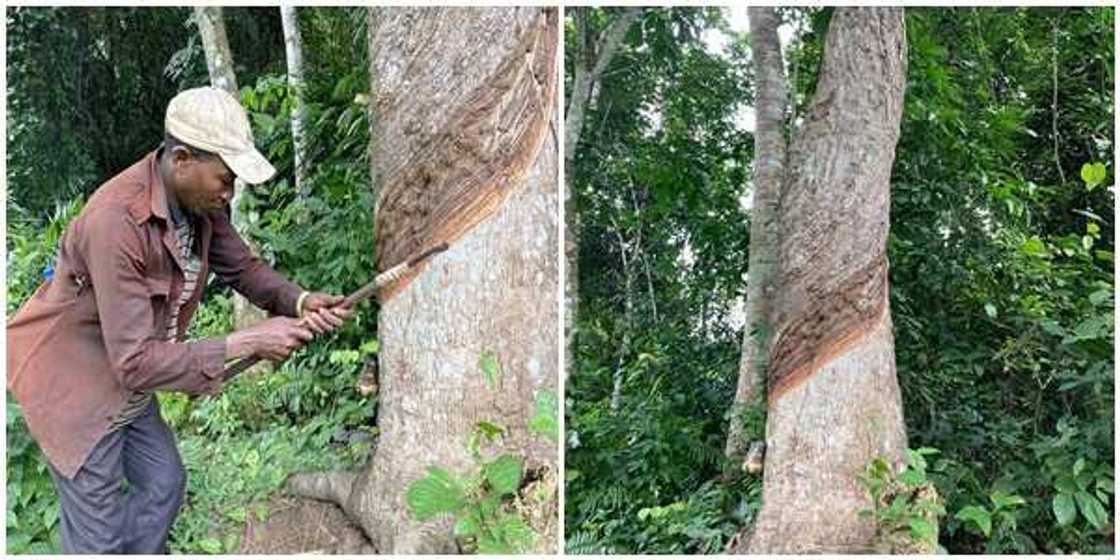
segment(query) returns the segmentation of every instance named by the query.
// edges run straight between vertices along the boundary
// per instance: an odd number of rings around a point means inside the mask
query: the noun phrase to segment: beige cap
[[[249,122],[245,111],[234,96],[222,89],[211,87],[201,87],[180,92],[170,102],[167,108],[165,120],[165,132],[190,146],[219,155],[234,174],[246,183],[257,184],[269,180],[275,173],[275,169],[255,147]]]

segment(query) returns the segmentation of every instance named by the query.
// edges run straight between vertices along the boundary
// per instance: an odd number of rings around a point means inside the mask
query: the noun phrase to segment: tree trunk
[[[746,312],[737,390],[732,406],[725,453],[733,465],[739,462],[751,443],[763,441],[768,346],[773,327],[770,309],[776,263],[777,204],[785,175],[786,144],[783,129],[783,120],[787,96],[785,79],[777,30],[779,21],[773,8],[749,8],[751,46],[756,77],[756,111],[754,185],[751,214]]]
[[[564,290],[565,306],[565,325],[564,376],[568,376],[574,366],[578,303],[579,237],[580,227],[575,195],[574,170],[575,157],[592,91],[617,51],[629,28],[642,12],[641,8],[627,8],[594,42],[586,20],[587,8],[574,9],[577,34],[581,47],[575,61],[571,99],[565,112],[564,127],[564,151],[565,257],[566,269]]]
[[[306,115],[303,68],[302,45],[296,7],[291,5],[280,6],[287,64],[288,82],[295,96],[295,101],[291,121],[295,174],[295,185],[300,198],[306,198],[308,194],[305,178],[306,145],[304,131]]]
[[[557,145],[550,131],[556,94],[557,9],[535,8],[379,8],[370,35],[374,82],[371,101],[378,116],[373,137],[379,139],[373,155],[378,178],[377,257],[382,272],[420,249],[445,240],[452,245],[417,273],[382,289],[379,319],[381,389],[379,414],[381,435],[374,458],[341,500],[381,553],[454,552],[450,518],[421,523],[410,515],[404,495],[410,483],[425,476],[428,466],[439,466],[459,475],[478,470],[466,445],[481,420],[500,425],[506,430],[498,448],[524,458],[526,471],[556,482],[558,449],[556,442],[527,430],[538,393],[557,391],[558,255]],[[555,553],[558,521],[553,498],[551,515],[546,515],[534,551]],[[491,388],[480,369],[480,357],[488,351],[497,357],[501,372]]]
[[[195,7],[195,20],[198,26],[203,45],[212,86],[223,89],[231,93],[235,98],[239,98],[239,91],[233,66],[233,60],[227,36],[221,6],[201,7]],[[234,330],[239,330],[257,323],[266,317],[266,312],[256,308],[240,293],[233,293]],[[248,244],[255,249],[255,245],[247,235],[248,227],[245,217],[238,209],[245,186],[236,180],[234,196],[231,201],[231,222],[237,232],[243,236]],[[263,360],[260,366],[256,366],[258,370],[270,367]]]
[[[874,521],[858,515],[859,509],[871,507],[870,497],[857,478],[874,456],[882,456],[894,466],[900,465],[907,442],[895,369],[893,339],[889,308],[886,242],[889,226],[889,182],[902,111],[906,55],[902,9],[881,8],[839,8],[832,17],[814,101],[790,149],[788,179],[780,200],[777,287],[772,309],[776,330],[768,367],[767,452],[764,475],[763,505],[751,534],[740,546],[748,553],[855,552],[876,549]]]

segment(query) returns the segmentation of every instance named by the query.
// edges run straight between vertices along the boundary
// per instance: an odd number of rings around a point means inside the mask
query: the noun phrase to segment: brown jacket
[[[174,390],[194,394],[213,394],[220,390],[225,350],[224,336],[194,341],[166,339],[169,306],[178,301],[185,280],[164,189],[158,170],[155,151],[99,187],[62,236],[53,279],[43,283],[7,323],[7,386],[20,405],[31,433],[54,467],[71,479],[122,408],[132,390]],[[277,314],[293,316],[300,290],[254,256],[229,223],[228,208],[199,215],[195,226],[200,245],[201,266],[196,289],[178,315],[179,332],[184,332],[199,303],[210,270],[256,305]]]

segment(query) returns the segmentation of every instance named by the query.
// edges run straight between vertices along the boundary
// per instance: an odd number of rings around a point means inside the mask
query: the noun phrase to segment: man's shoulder
[[[131,214],[134,220],[139,221],[143,216],[136,214],[143,214],[150,200],[151,181],[147,168],[149,162],[147,156],[106,181],[98,187],[90,198],[83,213],[90,212],[127,213]]]

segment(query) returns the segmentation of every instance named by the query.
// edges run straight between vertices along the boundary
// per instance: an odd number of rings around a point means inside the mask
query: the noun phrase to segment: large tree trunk
[[[556,94],[558,18],[555,8],[378,9],[370,35],[376,119],[374,160],[379,184],[377,227],[378,269],[383,271],[424,247],[447,240],[451,249],[433,258],[420,272],[382,289],[379,321],[381,389],[379,414],[381,435],[371,464],[353,480],[339,480],[346,491],[335,497],[361,525],[380,553],[454,552],[450,518],[421,524],[411,517],[405,500],[406,488],[434,465],[462,475],[478,469],[466,446],[480,420],[505,427],[500,449],[524,457],[527,472],[556,481],[558,443],[529,431],[526,424],[535,410],[535,395],[557,389],[558,283],[557,256],[558,230],[557,142],[551,131]],[[535,551],[555,553],[557,518],[553,509],[546,516]],[[485,351],[496,355],[502,374],[490,388],[478,364]]]
[[[893,466],[901,463],[906,443],[900,395],[895,372],[893,338],[889,308],[886,242],[889,226],[889,182],[902,111],[906,55],[902,9],[884,8],[838,9],[833,14],[814,101],[790,149],[788,177],[780,203],[777,290],[773,311],[777,329],[768,371],[767,452],[764,475],[763,507],[744,548],[749,553],[814,552],[852,552],[874,549],[875,527],[872,520],[858,515],[858,510],[872,506],[868,494],[857,478],[874,456],[885,457]]]
[[[597,39],[593,40],[586,17],[588,8],[578,8],[573,10],[575,17],[577,40],[580,46],[574,65],[572,91],[564,119],[564,162],[565,262],[566,266],[564,291],[565,311],[564,317],[565,325],[564,376],[569,375],[575,365],[576,319],[578,308],[578,273],[580,224],[575,195],[574,166],[576,152],[583,129],[586,112],[590,105],[592,94],[603,73],[616,53],[629,28],[642,12],[641,8],[626,8]]]
[[[198,26],[203,45],[212,86],[223,89],[231,93],[235,98],[239,98],[239,91],[233,66],[233,59],[229,45],[221,6],[202,7],[195,7],[195,20]],[[252,325],[264,319],[267,315],[264,311],[256,308],[241,294],[233,293],[234,329],[238,330]],[[247,236],[248,225],[242,213],[238,209],[245,186],[237,180],[234,195],[231,201],[231,222],[235,229],[244,237],[251,247],[255,246]],[[265,369],[269,367],[267,362],[263,362],[257,369]]]
[[[291,132],[292,132],[296,190],[301,198],[306,198],[308,195],[305,177],[306,146],[304,130],[306,115],[303,68],[302,43],[298,22],[296,7],[291,5],[283,5],[280,7],[286,55],[288,82],[295,95],[294,109],[291,118]]]
[[[751,213],[746,314],[736,395],[733,401],[725,454],[737,464],[752,442],[759,444],[763,441],[762,424],[766,404],[765,379],[770,335],[773,331],[770,303],[773,293],[773,277],[776,271],[776,207],[785,175],[786,142],[782,126],[787,97],[785,79],[777,30],[779,21],[774,8],[750,8],[749,13],[751,47],[756,78],[756,113],[754,183]]]

